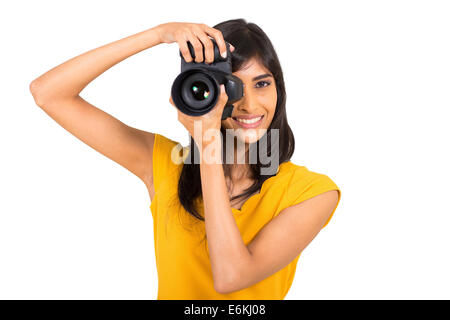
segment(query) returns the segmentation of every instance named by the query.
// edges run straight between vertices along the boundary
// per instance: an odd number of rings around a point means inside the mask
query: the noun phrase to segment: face
[[[222,121],[222,127],[225,129],[233,129],[234,134],[240,140],[247,143],[253,143],[259,140],[264,134],[272,121],[275,112],[277,101],[277,92],[274,78],[271,72],[255,59],[252,59],[239,70],[233,74],[242,80],[244,87],[244,94],[241,99],[233,103],[233,107],[232,117]]]

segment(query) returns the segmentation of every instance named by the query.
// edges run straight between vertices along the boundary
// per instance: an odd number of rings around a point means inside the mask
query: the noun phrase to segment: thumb
[[[174,103],[172,97],[173,96],[170,96],[169,101],[172,106],[176,109],[177,109],[177,108]]]
[[[223,108],[224,108],[228,100],[228,95],[226,93],[225,86],[226,85],[222,84],[220,86],[220,94],[218,103],[222,109]]]

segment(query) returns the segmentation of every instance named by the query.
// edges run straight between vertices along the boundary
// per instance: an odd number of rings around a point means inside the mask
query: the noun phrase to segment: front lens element
[[[210,91],[208,87],[204,82],[200,81],[197,81],[193,83],[191,87],[191,92],[195,99],[199,101],[202,101],[208,98],[210,94]]]

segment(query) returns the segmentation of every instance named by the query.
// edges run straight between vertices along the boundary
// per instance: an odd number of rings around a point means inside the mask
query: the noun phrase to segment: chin
[[[235,135],[237,139],[243,142],[250,144],[255,143],[259,140],[260,140],[267,130],[268,129],[235,129]]]

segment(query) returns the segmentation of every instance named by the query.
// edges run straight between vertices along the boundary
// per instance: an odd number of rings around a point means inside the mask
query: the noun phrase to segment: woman
[[[242,19],[222,22],[213,28],[204,24],[190,23],[166,23],[87,52],[52,69],[32,82],[30,88],[37,104],[51,117],[67,130],[93,148],[126,168],[142,180],[148,188],[154,225],[155,249],[159,283],[157,299],[283,299],[291,286],[300,254],[331,218],[340,200],[340,190],[329,177],[292,163],[290,158],[294,150],[294,138],[288,124],[285,107],[286,97],[281,67],[271,42],[259,27]],[[206,116],[190,117],[178,111],[178,119],[191,134],[190,146],[181,149],[181,145],[160,134],[143,131],[128,126],[82,99],[79,94],[86,85],[109,68],[132,55],[161,43],[177,43],[186,62],[211,63],[214,57],[211,38],[215,39],[222,54],[226,51],[225,41],[231,44],[233,74],[244,82],[244,97],[235,102],[232,117],[221,121],[221,113],[228,99],[223,87],[216,105]],[[262,174],[263,165],[259,157],[256,164],[249,161],[250,146],[260,145],[261,139],[271,137],[273,132],[279,132],[276,148],[271,139],[267,139],[269,154],[277,153],[279,165],[273,175]],[[216,151],[215,162],[203,160],[196,164],[189,160],[197,153],[202,160],[211,150],[223,150],[219,157]],[[206,137],[211,130],[223,133],[220,140]],[[223,156],[233,148],[232,163],[223,160]],[[195,49],[195,57],[191,56],[187,47],[188,40]],[[195,122],[200,123],[201,132],[193,130]]]

